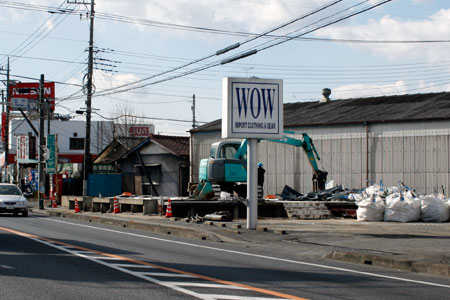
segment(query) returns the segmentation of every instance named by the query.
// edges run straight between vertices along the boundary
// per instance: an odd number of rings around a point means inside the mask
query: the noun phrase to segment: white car
[[[14,184],[0,183],[0,213],[11,213],[17,216],[20,212],[23,217],[28,217],[28,202],[23,195],[21,190]]]

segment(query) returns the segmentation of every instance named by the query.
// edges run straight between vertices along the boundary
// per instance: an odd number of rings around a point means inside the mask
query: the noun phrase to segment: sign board
[[[283,134],[283,81],[276,79],[240,78],[233,78],[229,77],[223,79],[222,98],[222,138],[280,138]]]
[[[16,137],[17,145],[17,161],[20,163],[24,162],[22,161],[26,161],[30,158],[29,155],[29,139],[27,135],[20,135]]]
[[[35,137],[26,135],[18,135],[16,137],[17,153],[16,157],[17,163],[24,164],[33,163],[37,163],[37,161],[34,156],[35,156],[35,152],[34,148],[35,146]]]
[[[10,99],[9,108],[11,110],[19,110],[19,108],[25,110],[36,110],[39,106],[39,82],[32,82],[30,83],[18,83],[10,85],[9,88]],[[51,111],[55,110],[55,82],[44,82],[44,99],[48,99]]]
[[[150,135],[150,128],[147,126],[131,126],[128,128],[128,132],[129,136],[139,136],[146,137]]]
[[[47,137],[47,147],[49,151],[49,156],[46,162],[47,173],[52,174],[52,173],[56,173],[57,167],[57,135],[53,134],[48,134]]]
[[[29,102],[27,98],[11,98],[11,100],[10,107],[14,109],[14,110],[18,110],[21,109],[25,111],[28,110],[28,104]]]

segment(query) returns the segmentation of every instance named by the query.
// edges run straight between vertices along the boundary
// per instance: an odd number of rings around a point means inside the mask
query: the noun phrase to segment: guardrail
[[[156,214],[161,213],[161,208],[166,200],[161,197],[148,197],[144,196],[134,197],[122,197],[118,196],[117,199],[121,212],[142,213],[143,215]],[[71,211],[75,206],[75,199],[77,200],[80,210],[84,211],[106,213],[113,211],[114,197],[85,197],[63,196],[62,202],[62,206],[68,207]]]

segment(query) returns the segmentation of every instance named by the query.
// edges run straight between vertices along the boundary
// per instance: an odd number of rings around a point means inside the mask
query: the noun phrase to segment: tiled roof
[[[386,122],[442,120],[450,119],[450,92],[443,92],[439,93],[417,94],[398,95],[366,98],[360,98],[333,100],[327,103],[315,102],[308,102],[288,103],[284,104],[284,126],[289,127],[319,125],[333,125],[363,123],[363,122],[374,123]],[[198,127],[191,131],[214,131],[221,130],[221,120],[219,119]]]
[[[179,136],[173,136],[161,135],[151,134],[149,138],[151,142],[152,141],[155,142],[163,146],[173,153],[174,155],[181,156],[189,156],[189,137]]]
[[[130,149],[134,147],[146,138],[140,137],[120,137],[114,139],[108,146],[104,148],[94,161],[94,163],[110,163],[118,159]]]

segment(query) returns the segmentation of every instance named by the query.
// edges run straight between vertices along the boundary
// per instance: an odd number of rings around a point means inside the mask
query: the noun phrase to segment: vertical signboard
[[[53,134],[48,134],[47,137],[47,147],[49,151],[49,156],[46,162],[46,165],[47,173],[51,174],[56,173],[57,167],[57,135]]]
[[[22,163],[28,161],[30,157],[29,156],[29,140],[27,135],[20,135],[16,137],[17,145],[17,161],[18,163]]]
[[[274,79],[235,78],[228,77],[223,79],[222,122],[222,138],[281,138],[283,133],[283,84],[282,80]]]

